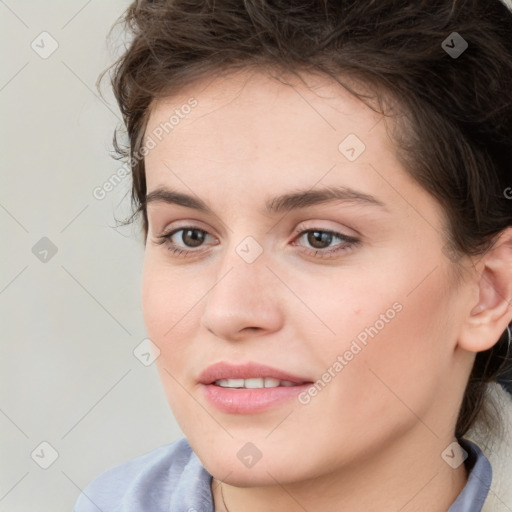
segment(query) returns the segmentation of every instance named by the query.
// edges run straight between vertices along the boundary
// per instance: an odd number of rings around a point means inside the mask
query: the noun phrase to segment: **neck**
[[[450,436],[436,439],[432,434],[420,429],[410,437],[400,439],[377,452],[373,451],[367,460],[323,474],[317,474],[314,478],[298,482],[286,482],[284,478],[280,481],[275,478],[269,485],[254,487],[238,487],[212,479],[212,490],[215,512],[265,512],[283,510],[290,512],[322,512],[335,510],[341,512],[434,512],[449,509],[466,484],[467,475],[464,463],[454,470],[439,456],[453,440]]]

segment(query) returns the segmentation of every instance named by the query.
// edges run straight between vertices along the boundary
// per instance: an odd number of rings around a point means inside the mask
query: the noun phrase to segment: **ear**
[[[472,304],[459,336],[458,345],[465,350],[472,352],[478,352],[487,350],[493,347],[507,328],[508,324],[512,321],[512,226],[500,233],[491,249],[474,264],[475,272],[475,283],[478,301]]]

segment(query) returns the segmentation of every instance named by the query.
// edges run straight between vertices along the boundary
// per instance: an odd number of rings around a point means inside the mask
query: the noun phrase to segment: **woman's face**
[[[296,81],[293,88],[259,73],[240,73],[190,86],[184,92],[154,105],[145,135],[147,192],[153,196],[147,207],[149,225],[142,285],[143,309],[148,335],[161,352],[156,362],[170,406],[185,435],[207,469],[217,478],[238,486],[294,482],[357,466],[405,443],[415,443],[416,452],[449,444],[471,360],[457,345],[458,328],[472,298],[464,287],[457,288],[444,247],[442,211],[436,200],[411,179],[398,160],[383,119],[336,84],[309,76],[314,91]],[[201,375],[209,366],[222,362],[235,366],[257,363],[284,372],[309,385],[243,390],[202,383]],[[189,204],[170,201],[174,196],[154,193],[165,190],[191,197]],[[241,371],[209,377],[265,377]],[[261,381],[244,381],[242,385],[261,385]],[[421,463],[421,455],[410,466]],[[173,232],[166,240],[158,237]]]

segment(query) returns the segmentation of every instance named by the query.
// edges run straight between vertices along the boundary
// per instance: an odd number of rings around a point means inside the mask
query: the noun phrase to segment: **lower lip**
[[[261,412],[275,407],[283,403],[293,399],[301,392],[311,387],[312,383],[293,386],[280,386],[272,388],[259,388],[255,389],[239,388],[225,388],[213,384],[203,385],[205,396],[210,403],[222,412],[237,414],[248,414]]]

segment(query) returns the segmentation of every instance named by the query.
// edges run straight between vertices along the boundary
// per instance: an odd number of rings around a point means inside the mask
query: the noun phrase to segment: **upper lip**
[[[283,381],[289,381],[297,384],[311,382],[308,378],[295,375],[282,370],[254,362],[248,362],[244,364],[233,364],[225,362],[218,362],[205,369],[198,377],[198,382],[204,384],[210,384],[218,380],[225,379],[237,379],[260,378],[271,377]]]

